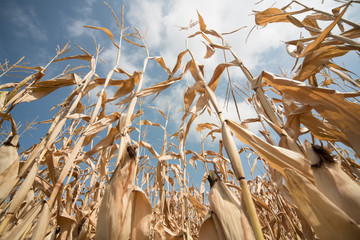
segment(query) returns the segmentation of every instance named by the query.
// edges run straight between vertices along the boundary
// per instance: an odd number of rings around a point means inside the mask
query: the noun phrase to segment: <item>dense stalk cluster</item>
[[[29,67],[21,64],[22,59],[12,65],[2,64],[0,78],[6,80],[12,71],[23,70],[32,72],[18,82],[11,82],[0,84],[0,125],[3,129],[4,140],[0,149],[0,239],[318,239],[360,239],[360,164],[360,130],[359,79],[353,79],[350,70],[336,64],[334,60],[351,52],[360,53],[360,25],[344,18],[346,12],[359,1],[348,2],[328,13],[308,7],[296,0],[280,9],[271,8],[255,13],[255,21],[258,26],[281,22],[290,24],[306,32],[310,36],[286,42],[289,55],[295,59],[294,73],[291,77],[278,75],[264,70],[255,78],[227,42],[225,35],[209,28],[199,13],[197,24],[193,24],[187,29],[200,28],[186,38],[186,47],[178,55],[174,67],[170,69],[162,57],[151,56],[143,36],[135,27],[133,33],[124,25],[123,8],[120,21],[110,7],[118,27],[116,35],[106,27],[84,26],[105,33],[117,50],[115,63],[105,78],[98,75],[101,48],[97,43],[94,55],[77,45],[81,54],[71,55],[69,44],[57,49],[56,56],[44,67]],[[50,126],[41,140],[22,152],[18,152],[22,136],[18,131],[18,119],[13,119],[12,112],[17,105],[38,100],[61,88],[72,89],[64,102],[56,106],[52,120],[41,123]],[[258,118],[238,121],[224,118],[222,107],[218,103],[216,89],[226,81],[223,72],[230,68],[239,68],[245,76],[248,88],[228,77],[229,92],[237,109],[237,115],[241,117],[241,109],[236,98],[243,99],[256,110]],[[194,84],[184,87],[182,117],[176,131],[169,133],[170,115],[151,105],[152,100],[174,85],[181,85],[186,73],[190,73]],[[210,79],[204,74],[204,68],[194,54],[190,43],[199,39],[206,44],[206,58],[210,58],[218,51],[224,52],[225,60],[217,65]],[[142,68],[130,74],[119,65],[124,44],[143,50],[145,55]],[[214,113],[219,124],[202,122],[195,126],[198,132],[208,132],[200,144],[202,150],[196,150],[186,144],[190,129],[199,115]],[[144,83],[149,61],[155,61],[166,73],[166,79],[152,85]],[[66,67],[58,76],[48,79],[46,72],[57,62],[70,62],[75,59],[87,63],[87,66]],[[244,173],[245,161],[252,162],[252,177],[258,161],[265,170],[264,174],[247,179]],[[147,134],[148,127],[164,133],[161,145]],[[144,102],[147,107],[160,116],[163,122],[152,122],[145,113]],[[204,143],[210,139],[219,145],[219,151],[207,149]],[[95,102],[87,102],[86,97],[95,89],[100,89]],[[192,183],[192,167],[203,177],[201,181]],[[262,123],[260,132],[252,132],[248,126],[254,122]],[[113,103],[119,108],[110,112],[105,109]],[[322,30],[319,26],[319,22],[328,22],[327,27]],[[110,88],[115,90],[113,96],[108,96]],[[294,6],[302,8],[295,11],[291,10]],[[242,146],[236,144],[236,139],[242,142]],[[210,188],[206,195],[207,180]]]

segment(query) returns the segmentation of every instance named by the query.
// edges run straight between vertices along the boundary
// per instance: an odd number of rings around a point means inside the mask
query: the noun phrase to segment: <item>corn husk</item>
[[[25,232],[32,223],[33,221],[40,212],[41,210],[41,204],[39,204],[33,208],[20,220],[17,223],[11,230],[6,232],[3,236],[0,237],[1,240],[12,239],[20,239],[20,238]]]
[[[150,226],[152,215],[152,208],[150,203],[144,192],[138,188],[135,190],[133,190],[130,196],[128,205],[126,213],[126,218],[131,220],[128,225],[123,228],[130,226],[131,230],[130,236],[131,235],[130,239],[145,239],[149,238],[150,234]]]
[[[33,234],[31,239],[33,240],[42,239],[46,236],[47,230],[47,229],[49,226],[50,219],[51,213],[48,204],[45,202],[44,201],[41,213],[35,230],[34,229],[34,234]]]
[[[38,170],[38,163],[34,163],[34,164],[23,182],[21,184],[18,191],[16,192],[10,205],[9,210],[10,213],[14,213],[23,202],[27,195],[27,194],[32,186]]]
[[[298,208],[306,220],[312,227],[317,235],[322,239],[334,240],[337,239],[359,239],[360,233],[360,226],[353,221],[348,215],[333,203],[323,194],[307,179],[295,171],[287,169],[284,170],[286,183],[292,196],[296,203]]]
[[[217,33],[198,12],[198,20],[180,29],[189,29],[185,51],[178,54],[174,67],[162,56],[151,57],[143,37],[138,29],[124,26],[124,11],[120,22],[112,8],[118,29],[88,26],[88,31],[99,30],[108,37],[108,45],[101,37],[90,53],[78,46],[76,52],[61,56],[70,50],[70,44],[56,48],[56,56],[44,67],[31,67],[19,61],[11,66],[7,60],[0,64],[0,90],[9,89],[0,93],[0,125],[5,136],[11,121],[12,136],[20,129],[24,138],[31,136],[27,132],[35,124],[52,124],[41,140],[22,150],[19,174],[17,160],[6,162],[0,173],[0,192],[6,187],[0,207],[0,239],[96,239],[144,239],[254,239],[304,239],[352,239],[357,237],[357,198],[358,186],[344,174],[357,181],[360,177],[358,117],[360,113],[358,102],[359,88],[353,67],[336,65],[334,58],[357,53],[359,48],[360,25],[347,20],[352,16],[343,14],[357,1],[346,3],[328,13],[305,5],[299,1],[292,1],[280,8],[272,8],[255,14],[256,23],[262,26],[275,22],[292,24],[306,31],[304,37],[286,42],[288,53],[296,59],[292,70],[283,72],[284,78],[265,72],[256,78],[244,64],[250,60],[245,57],[243,63],[226,40],[226,36],[243,28],[227,33]],[[59,91],[69,94],[64,101],[53,107],[54,112],[49,118],[21,126],[17,104],[36,108],[36,101]],[[327,145],[334,143],[342,160],[341,167],[330,162],[314,162],[313,170],[303,144],[304,139]],[[217,176],[211,177],[210,199],[205,188],[210,167],[221,173],[224,183]],[[125,147],[130,143],[137,144],[140,154],[137,160]],[[102,58],[115,63],[107,73],[103,71]],[[204,43],[205,61],[199,57],[198,38]],[[246,86],[238,81],[237,70],[241,70],[247,79]],[[224,120],[226,113],[237,114],[238,122]],[[164,97],[170,99],[167,117],[158,107],[164,110]],[[204,120],[205,113],[219,120],[218,125]],[[236,146],[232,133],[249,146]],[[248,118],[248,107],[254,107],[257,117]],[[178,104],[174,96],[185,92],[182,103]],[[163,145],[159,144],[158,130],[164,131]],[[195,134],[201,136],[201,147],[193,141]],[[250,167],[251,178],[245,178],[244,169]],[[194,175],[203,176],[200,188]],[[217,151],[209,144],[210,136],[213,143],[220,147]],[[195,84],[190,85],[187,72],[194,78]],[[163,118],[154,116],[152,110],[158,110]],[[131,49],[131,58],[121,49]],[[153,71],[157,72],[155,82],[151,80]],[[200,134],[193,133],[195,123]],[[248,230],[248,218],[253,229]],[[291,74],[296,81],[286,78]],[[256,127],[264,138],[259,137]],[[138,64],[143,56],[143,65]],[[16,177],[14,182],[8,175]]]
[[[122,160],[123,166],[120,163],[115,170],[112,177],[107,186],[105,192],[99,211],[95,239],[145,239],[149,237],[150,233],[150,225],[152,209],[150,204],[147,198],[142,191],[134,189],[135,174],[136,170],[135,150],[129,146],[126,155]]]
[[[19,163],[18,147],[19,135],[15,135],[8,138],[0,148],[0,203],[2,203],[8,196],[10,192],[16,183],[16,179],[18,175]]]
[[[210,226],[215,225],[218,235],[221,239],[255,239],[254,234],[249,222],[242,209],[239,201],[230,190],[220,179],[214,171],[210,171],[209,176],[209,180],[211,187],[209,195],[210,208],[213,213],[217,216],[212,218],[213,223],[204,221],[204,228],[208,228],[210,224]]]
[[[223,234],[222,229],[220,231],[216,229],[216,226],[215,221],[219,221],[217,220],[214,221],[214,218],[217,218],[215,213],[209,212],[205,217],[201,225],[199,233],[199,240],[218,240],[224,238]]]
[[[309,153],[312,165],[312,169],[314,177],[315,185],[318,189],[321,192],[338,207],[346,213],[358,224],[360,224],[360,187],[359,183],[350,178],[341,168],[339,163],[334,160],[326,150],[320,147],[315,146],[311,147],[308,146],[307,149]]]
[[[81,219],[80,221],[75,228],[72,235],[74,239],[81,240],[85,240],[90,238],[89,225],[89,218],[86,217],[86,218]]]

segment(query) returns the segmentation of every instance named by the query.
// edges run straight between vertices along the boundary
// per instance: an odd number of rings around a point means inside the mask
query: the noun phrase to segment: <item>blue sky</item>
[[[286,24],[271,24],[264,28],[257,28],[252,31],[247,42],[245,40],[250,30],[255,24],[252,10],[263,10],[273,5],[275,1],[263,1],[258,4],[254,1],[178,0],[180,1],[152,0],[117,1],[113,0],[108,2],[120,18],[121,6],[125,6],[125,25],[138,28],[145,38],[151,56],[163,56],[168,66],[173,67],[178,53],[185,50],[185,38],[195,30],[179,31],[178,26],[185,26],[197,20],[197,9],[203,17],[208,27],[222,33],[248,26],[232,35],[228,35],[227,40],[254,75],[258,75],[263,69],[280,74],[279,65],[286,71],[290,71],[294,61],[286,52],[284,41],[299,38],[301,30]],[[2,0],[0,11],[0,62],[4,63],[6,59],[11,65],[25,55],[24,63],[29,63],[29,66],[44,66],[54,56],[57,45],[62,46],[69,41],[74,51],[79,53],[74,44],[79,45],[91,53],[95,53],[92,35],[104,49],[100,56],[107,64],[99,63],[98,74],[104,78],[114,62],[116,52],[111,42],[103,32],[82,27],[85,25],[105,27],[116,33],[116,24],[108,7],[101,1],[92,0],[76,1]],[[55,105],[62,102],[72,89],[57,90],[40,101],[21,104],[14,109],[12,113],[16,122],[20,122],[22,126],[38,117],[37,121],[49,120],[55,112],[48,112]],[[178,111],[182,106],[182,96],[187,86],[194,84],[191,78],[188,74],[182,83],[173,86],[152,102],[146,102],[166,112],[167,106],[171,105],[172,124],[170,128],[170,132],[178,127],[181,116]],[[198,61],[205,65],[205,77],[210,77],[217,64],[223,62],[221,53],[210,59],[204,59],[205,47],[201,40],[191,40],[190,45]],[[121,66],[127,71],[141,70],[144,52],[125,44],[122,51]],[[27,131],[20,141],[23,150],[38,142],[48,129],[49,124],[35,125],[36,130]],[[153,62],[150,62],[144,80],[145,87],[166,80],[166,73]],[[339,4],[332,1],[326,1],[322,5],[320,0],[312,1],[303,1],[307,6],[314,6],[325,11],[329,11]],[[256,117],[255,111],[247,104],[239,99],[243,119]],[[65,65],[54,63],[46,74],[44,80],[50,79]],[[216,93],[222,107],[225,97],[226,81],[223,80]],[[147,112],[149,120],[163,124],[163,118],[150,108]],[[189,135],[189,143],[194,144],[200,142],[200,135],[195,131],[196,121]],[[245,77],[237,69],[231,71],[232,79],[246,85]],[[345,17],[359,23],[360,17],[357,5]],[[356,72],[359,59],[353,60],[346,58],[342,61],[350,63],[349,69]],[[200,122],[217,122],[215,115],[209,116],[205,114],[198,118]],[[152,129],[147,136],[155,136],[155,141],[162,142],[162,132]],[[224,116],[237,120],[233,105],[230,105]],[[0,79],[0,84],[11,81],[21,81],[19,78],[4,77]],[[252,124],[249,129],[256,131],[260,128],[260,124]],[[90,101],[95,99],[97,91],[90,95]],[[117,106],[112,106],[107,111],[115,111]],[[286,4],[281,2],[274,5],[280,7]],[[211,149],[218,149],[215,144]],[[160,144],[156,150],[160,152]],[[151,135],[153,130],[155,135]]]

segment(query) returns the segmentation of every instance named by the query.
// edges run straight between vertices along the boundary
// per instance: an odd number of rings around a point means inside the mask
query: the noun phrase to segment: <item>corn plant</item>
[[[226,41],[226,35],[236,32],[221,34],[207,26],[199,12],[197,23],[183,28],[193,32],[185,37],[185,47],[178,55],[174,66],[170,69],[162,56],[152,56],[146,44],[146,39],[136,27],[132,29],[124,25],[124,7],[119,20],[116,12],[108,5],[118,27],[114,30],[97,26],[84,26],[90,31],[102,31],[117,51],[115,63],[105,77],[98,70],[102,48],[95,40],[94,54],[76,45],[77,50],[72,50],[69,44],[57,48],[54,58],[45,66],[27,66],[22,64],[22,59],[12,65],[2,64],[0,78],[6,80],[12,72],[26,70],[32,73],[16,82],[8,82],[0,85],[0,125],[3,129],[4,140],[0,149],[0,239],[318,239],[360,239],[360,167],[358,161],[360,153],[360,130],[359,79],[354,79],[351,71],[335,63],[334,59],[352,52],[358,54],[360,47],[359,39],[360,25],[344,18],[348,9],[357,5],[359,1],[350,1],[334,9],[329,13],[293,1],[281,9],[271,8],[255,13],[255,22],[259,27],[282,22],[306,31],[310,36],[285,42],[289,55],[295,59],[294,75],[278,75],[264,70],[257,76],[253,75],[241,58]],[[25,136],[19,133],[18,119],[13,118],[12,112],[17,105],[38,100],[59,89],[71,89],[64,102],[54,107],[52,119],[36,124],[48,124],[48,130],[41,140],[20,153],[18,143]],[[175,85],[184,88],[183,105],[175,131],[168,128],[173,121],[170,108],[167,113],[151,104],[153,100]],[[205,74],[201,59],[194,54],[192,43],[201,40],[206,48],[205,58],[210,58],[218,51],[225,55],[224,61],[218,64],[210,77]],[[120,65],[122,48],[126,44],[144,52],[143,66],[131,73]],[[224,118],[224,108],[218,102],[217,88],[228,85],[227,97],[236,107],[239,121]],[[166,73],[164,79],[154,84],[147,82],[146,74],[150,60]],[[238,99],[242,99],[257,112],[257,119],[242,119]],[[202,138],[200,150],[186,143],[192,127],[196,127]],[[70,64],[56,76],[49,78],[46,72],[57,62]],[[229,68],[239,68],[246,80],[246,87],[230,75]],[[193,126],[202,114],[211,114],[217,123],[201,122]],[[162,118],[161,122],[154,122],[145,111],[150,111]],[[98,89],[96,101],[86,101],[86,96]],[[151,134],[151,130],[164,135],[160,144]],[[249,126],[255,122],[263,127],[257,132],[252,131]],[[217,143],[218,151],[207,148],[206,141]],[[257,164],[262,166],[265,172],[254,177]],[[203,178],[198,182],[192,182],[192,171]],[[245,174],[247,166],[246,162],[251,162],[251,178]],[[81,61],[87,65],[71,65],[73,59]],[[193,81],[192,85],[183,84],[189,75]],[[319,27],[320,23],[329,23],[324,30]],[[111,106],[116,106],[116,110],[106,111]],[[206,195],[207,180],[210,188]],[[340,33],[334,34],[336,27]]]

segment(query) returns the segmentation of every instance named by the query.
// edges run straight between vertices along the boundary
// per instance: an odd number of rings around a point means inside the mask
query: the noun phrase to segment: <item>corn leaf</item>
[[[360,93],[350,94],[342,94],[334,90],[307,86],[303,83],[294,80],[278,77],[272,74],[263,71],[263,78],[265,82],[280,91],[290,95],[297,101],[301,103],[310,105],[312,107],[324,118],[331,124],[342,131],[349,140],[350,145],[359,156],[360,154],[360,133],[357,129],[357,126],[360,126],[360,119],[357,117],[360,116],[360,105],[345,100],[345,96],[356,96]]]

